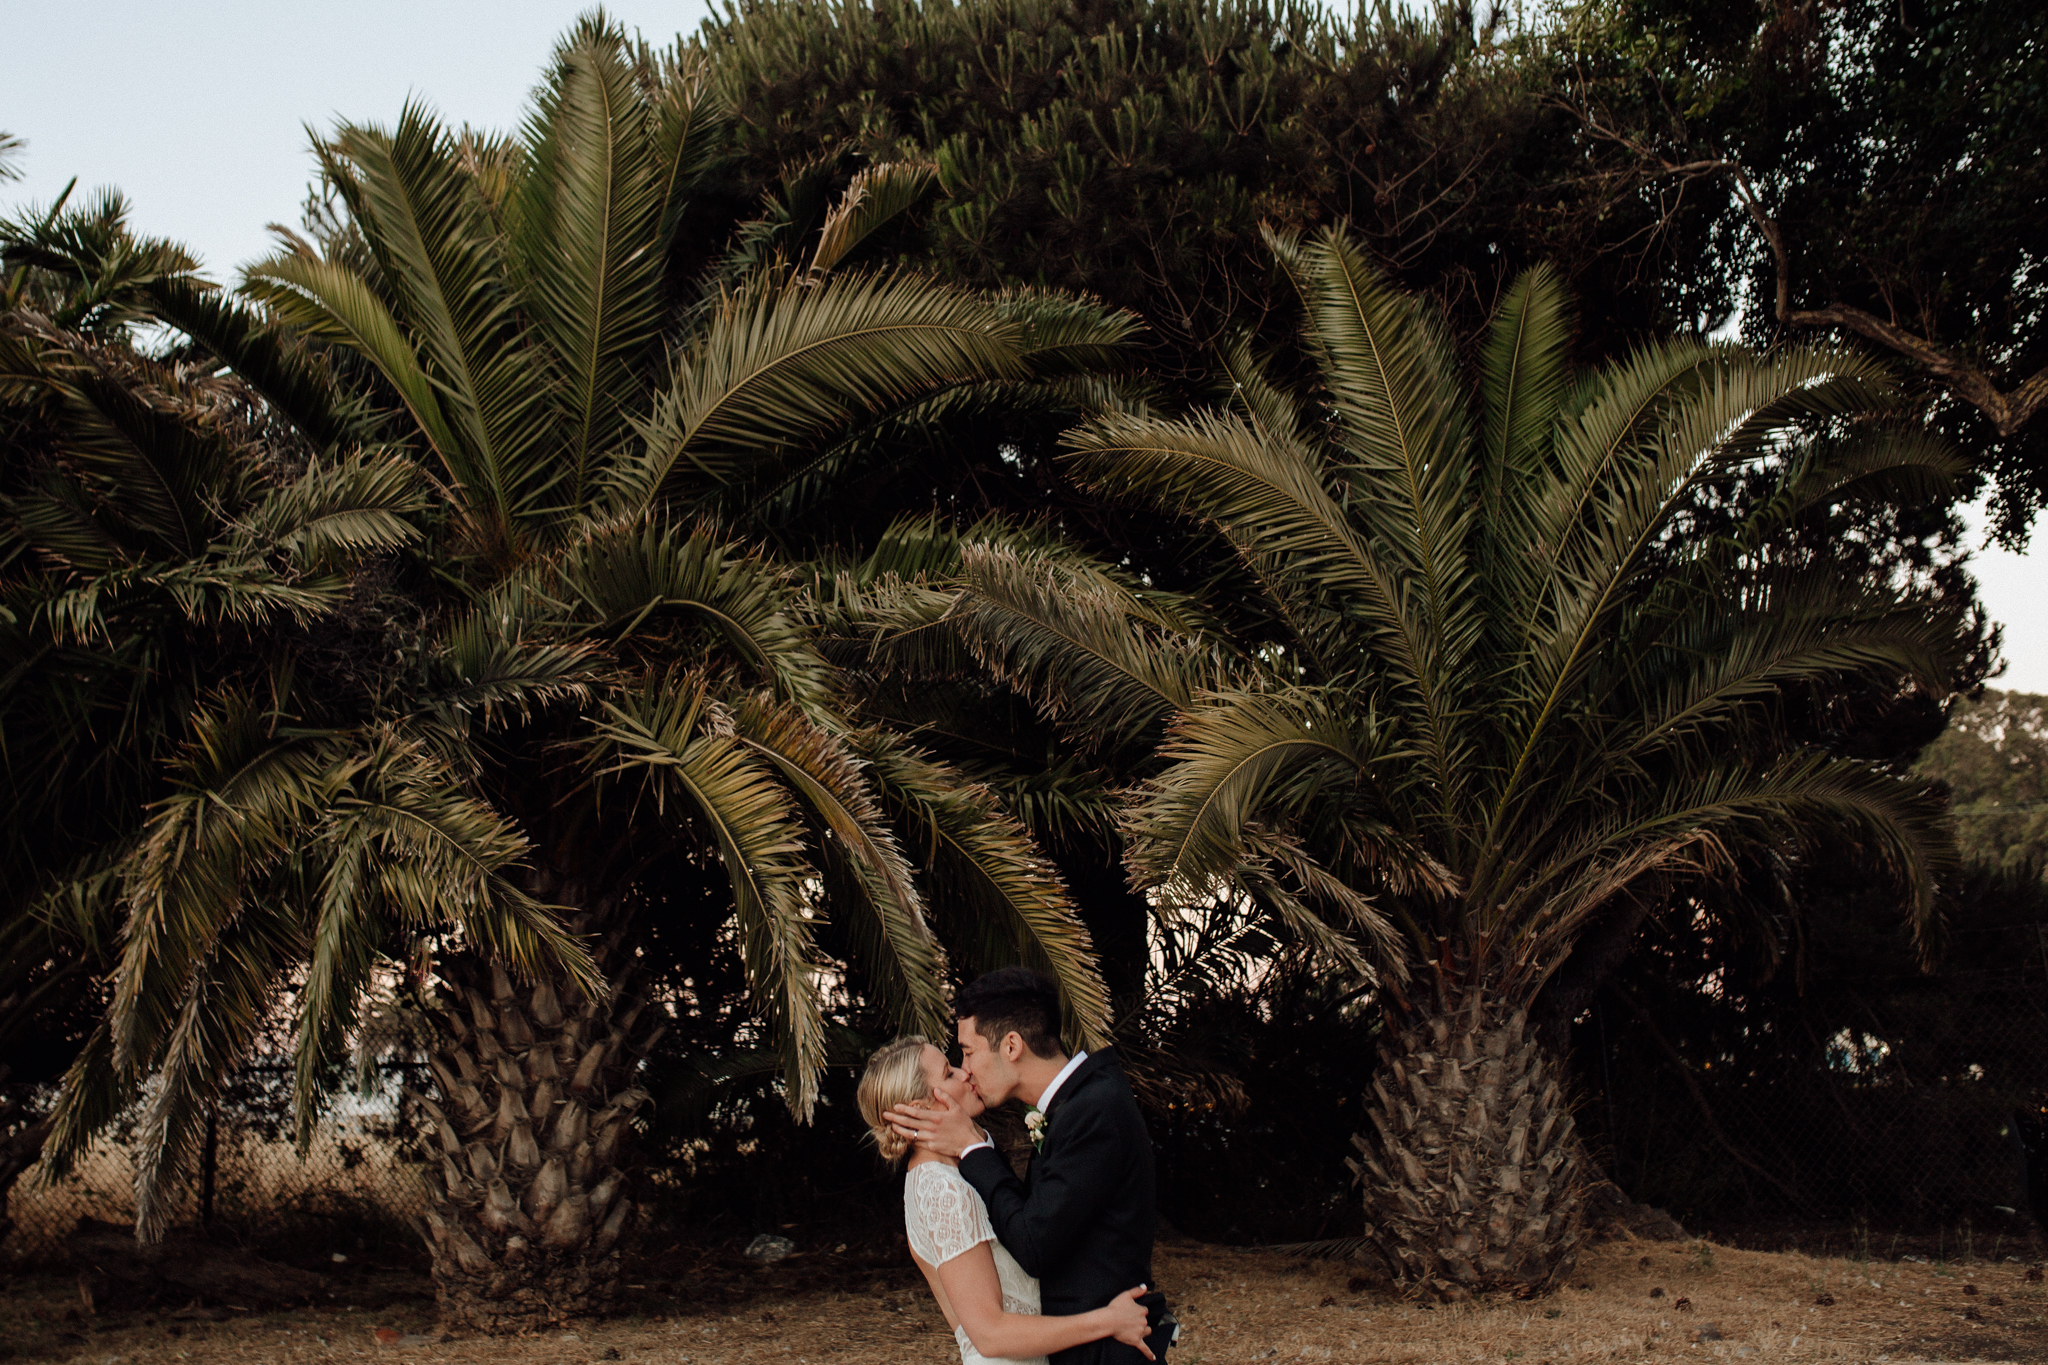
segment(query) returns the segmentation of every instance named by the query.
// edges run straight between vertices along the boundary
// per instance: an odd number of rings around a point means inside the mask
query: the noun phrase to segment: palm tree
[[[47,1085],[77,1056],[106,1000],[124,866],[143,843],[148,806],[173,794],[170,775],[205,697],[262,690],[288,696],[291,664],[332,666],[364,638],[364,563],[418,539],[409,519],[423,504],[410,464],[378,454],[325,452],[279,418],[243,378],[141,350],[134,324],[155,319],[153,296],[200,300],[194,263],[178,248],[129,233],[124,203],[111,194],[68,209],[67,196],[41,215],[0,224],[0,453],[0,836],[0,1047],[19,1061],[15,1083]],[[48,1115],[22,1110],[12,1168],[33,1164],[52,1126]],[[272,349],[270,377],[287,379],[297,361]],[[252,358],[268,343],[248,335]]]
[[[1880,367],[1848,351],[1804,347],[1767,355],[1688,341],[1665,341],[1591,373],[1572,373],[1567,302],[1553,273],[1539,267],[1516,281],[1494,321],[1469,392],[1437,318],[1387,285],[1342,231],[1272,245],[1303,301],[1306,383],[1294,389],[1242,352],[1229,356],[1229,406],[1177,418],[1109,411],[1069,438],[1078,474],[1105,497],[1143,499],[1211,528],[1234,555],[1206,599],[1232,638],[1196,633],[1069,556],[993,540],[965,552],[966,571],[926,616],[955,622],[991,666],[1079,737],[1110,745],[1138,733],[1158,736],[1157,762],[1124,813],[1131,874],[1164,912],[1219,895],[1266,908],[1308,935],[1344,931],[1385,1006],[1384,1049],[1366,1101],[1373,1128],[1358,1139],[1370,1240],[1402,1281],[1453,1298],[1489,1288],[1542,1289],[1568,1273],[1582,1237],[1579,1192],[1586,1175],[1558,1054],[1531,1029],[1530,1009],[1582,941],[1627,941],[1647,914],[1684,913],[1686,888],[1727,869],[1737,848],[1845,836],[1900,877],[1919,934],[1948,848],[1938,798],[1894,773],[1790,740],[1783,719],[1802,691],[1852,680],[1940,693],[1964,643],[1958,621],[1888,584],[1859,583],[1788,531],[1809,511],[1848,499],[1934,496],[1960,466],[1925,434],[1887,422],[1893,387]]]
[[[909,276],[833,269],[929,176],[917,168],[877,168],[854,184],[804,252],[773,254],[697,307],[668,271],[688,184],[716,130],[699,71],[681,56],[636,49],[600,16],[565,38],[520,141],[451,135],[415,106],[390,130],[346,125],[318,151],[348,220],[320,243],[294,239],[249,279],[268,319],[183,301],[172,320],[224,362],[261,366],[271,326],[325,365],[325,406],[280,382],[262,390],[282,415],[343,410],[428,489],[427,543],[396,567],[413,610],[399,674],[337,706],[322,678],[207,701],[136,846],[121,862],[124,954],[108,1025],[68,1080],[55,1143],[72,1154],[153,1074],[139,1202],[145,1231],[162,1227],[166,1192],[192,1151],[194,1116],[283,990],[296,1017],[302,1133],[381,982],[402,975],[433,1057],[427,1234],[445,1314],[489,1331],[535,1325],[602,1307],[619,1284],[618,1241],[634,1211],[632,1122],[648,1098],[634,1077],[676,1002],[648,998],[644,930],[666,914],[729,920],[791,1109],[808,1118],[826,1048],[825,986],[848,979],[894,1024],[939,1028],[948,968],[1030,960],[1061,979],[1077,1034],[1099,1040],[1105,1013],[1086,938],[1057,878],[992,794],[883,726],[857,720],[804,625],[796,578],[717,519],[733,496],[954,388],[1029,380],[1080,332],[1114,341],[1126,324],[1053,301],[986,301]]]

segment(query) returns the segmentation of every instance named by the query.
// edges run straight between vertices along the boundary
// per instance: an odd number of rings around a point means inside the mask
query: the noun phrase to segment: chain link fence
[[[384,1064],[363,1087],[346,1091],[319,1122],[302,1154],[295,1142],[291,1112],[292,1069],[283,1065],[255,1065],[236,1073],[212,1116],[195,1177],[184,1191],[173,1221],[248,1244],[308,1242],[324,1247],[407,1236],[428,1201],[408,1139],[413,1119],[405,1087],[418,1091],[427,1068],[420,1064]],[[31,1172],[13,1189],[8,1210],[15,1224],[0,1253],[21,1262],[61,1259],[65,1241],[83,1217],[127,1226],[135,1217],[132,1147],[135,1119],[129,1116],[90,1150],[68,1175],[50,1182]]]
[[[1609,996],[1580,1028],[1581,1128],[1618,1183],[1635,1199],[1670,1210],[1691,1226],[1715,1231],[1800,1225],[1878,1240],[1862,1250],[1881,1255],[1902,1237],[1979,1255],[2039,1248],[2037,1219],[2048,1209],[2048,992],[2040,966],[1949,978],[1905,1003],[1877,992],[1843,1001],[1751,1003],[1734,1024],[1667,999],[1660,1010]]]

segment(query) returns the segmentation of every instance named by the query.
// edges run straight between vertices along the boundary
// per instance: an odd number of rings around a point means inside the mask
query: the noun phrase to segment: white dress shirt
[[[1040,1095],[1039,1101],[1032,1107],[1044,1112],[1048,1110],[1054,1096],[1087,1057],[1088,1053],[1084,1049],[1076,1052],[1066,1063]],[[992,1143],[985,1138],[964,1148],[961,1154],[961,1160],[969,1153],[981,1148],[994,1148]]]

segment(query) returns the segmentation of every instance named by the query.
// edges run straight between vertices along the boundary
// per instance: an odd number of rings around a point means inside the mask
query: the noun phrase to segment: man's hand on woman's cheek
[[[937,1108],[898,1106],[889,1112],[889,1121],[899,1134],[927,1149],[949,1157],[958,1157],[967,1146],[986,1140],[986,1136],[959,1106],[942,1093],[936,1100]]]

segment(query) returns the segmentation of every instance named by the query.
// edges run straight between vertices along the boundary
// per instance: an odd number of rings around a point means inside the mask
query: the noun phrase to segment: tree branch
[[[1839,327],[1910,358],[1940,380],[1956,396],[1979,410],[2002,436],[2014,436],[2048,401],[2048,367],[2044,367],[2008,394],[2001,392],[1990,374],[1945,349],[1889,321],[1848,304],[1836,302],[1817,309],[1798,309],[1791,305],[1791,265],[1781,228],[1764,207],[1744,169],[1736,162],[1721,163],[1731,173],[1738,198],[1768,243],[1775,263],[1775,316],[1783,325],[1801,327]]]
[[[1849,304],[1836,302],[1808,310],[1792,306],[1792,264],[1782,229],[1766,208],[1741,163],[1727,157],[1713,157],[1680,162],[1670,160],[1641,138],[1602,120],[1590,97],[1562,98],[1557,102],[1579,119],[1591,137],[1623,148],[1652,179],[1676,177],[1682,180],[1725,174],[1731,178],[1737,198],[1771,248],[1775,271],[1774,317],[1785,327],[1837,327],[1910,359],[1943,384],[1956,397],[1980,411],[2003,438],[2013,436],[2048,403],[2048,367],[2044,367],[2006,394],[1987,371],[1897,324]]]

